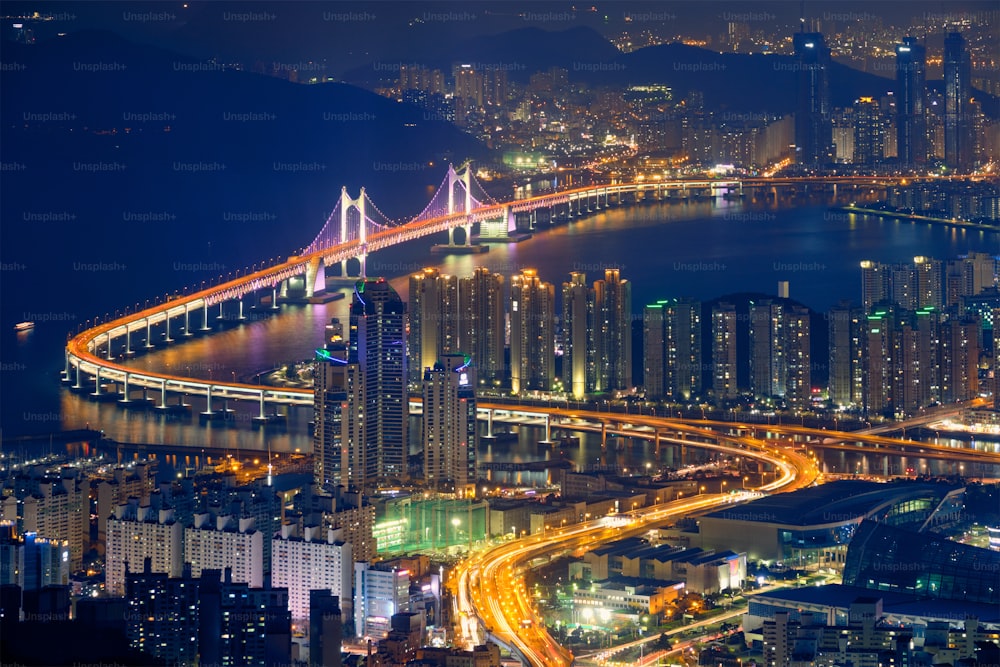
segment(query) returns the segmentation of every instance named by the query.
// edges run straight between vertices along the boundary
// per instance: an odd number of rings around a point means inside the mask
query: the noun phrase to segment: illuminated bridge
[[[456,246],[455,229],[463,228],[465,246],[471,245],[473,225],[478,225],[480,240],[503,239],[516,229],[519,216],[531,226],[546,219],[550,222],[582,216],[612,206],[644,201],[708,196],[717,197],[741,192],[744,187],[813,186],[885,186],[903,179],[877,177],[847,177],[766,179],[650,181],[587,186],[501,203],[486,194],[467,165],[456,171],[451,165],[438,190],[421,213],[409,220],[399,221],[386,217],[370,200],[363,188],[357,198],[350,198],[345,189],[316,238],[298,254],[274,265],[238,272],[235,277],[182,296],[169,297],[165,302],[100,323],[77,334],[66,344],[63,380],[79,392],[91,387],[93,397],[108,397],[108,389],[119,391],[122,402],[128,402],[132,391],[159,393],[158,409],[168,409],[168,395],[204,396],[207,402],[206,413],[212,414],[212,399],[257,401],[260,419],[265,419],[265,405],[310,405],[311,393],[245,383],[204,380],[158,372],[138,371],[117,360],[135,354],[134,338],[142,348],[152,348],[154,328],[168,345],[197,331],[210,332],[210,310],[218,305],[221,318],[224,303],[237,302],[242,319],[245,299],[269,290],[272,306],[290,291],[289,284],[301,282],[306,299],[325,288],[327,266],[340,265],[342,276],[347,276],[347,260],[357,260],[363,278],[368,254],[404,242],[447,231],[450,246]]]

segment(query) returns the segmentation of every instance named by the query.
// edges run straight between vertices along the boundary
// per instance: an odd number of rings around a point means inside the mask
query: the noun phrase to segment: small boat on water
[[[18,332],[31,330],[35,327],[35,323],[32,321],[25,321],[16,324],[14,328]]]

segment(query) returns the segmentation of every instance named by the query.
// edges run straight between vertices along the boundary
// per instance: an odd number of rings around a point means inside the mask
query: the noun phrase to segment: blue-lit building
[[[1000,605],[1000,553],[960,543],[935,534],[923,533],[866,520],[859,526],[848,550],[843,576],[843,583],[880,591],[900,592],[927,598]]]
[[[407,323],[406,304],[384,278],[369,278],[356,282],[350,313],[349,361],[360,365],[364,385],[364,489],[375,487],[381,480],[405,478],[407,474],[408,416],[406,339]]]

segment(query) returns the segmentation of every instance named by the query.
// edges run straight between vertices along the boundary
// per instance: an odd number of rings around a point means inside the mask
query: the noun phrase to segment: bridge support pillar
[[[218,319],[222,320],[224,317],[224,302],[220,301],[219,305],[220,307],[219,312]]]
[[[279,296],[284,299],[288,297],[288,279],[281,281],[280,291]],[[346,277],[346,262],[342,262],[342,272]]]
[[[131,331],[130,327],[126,324],[126,350],[125,352],[128,357],[134,354],[131,347]]]
[[[107,359],[111,361],[113,357],[112,354],[112,336],[110,330],[107,335]]]
[[[492,438],[494,437],[493,430],[493,426],[494,410],[490,408],[487,413],[487,437]]]
[[[210,417],[213,413],[211,404],[212,400],[212,384],[208,384],[207,393],[206,410],[202,414]]]
[[[201,330],[206,331],[210,330],[208,318],[208,313],[209,307],[206,301],[203,306],[202,311],[203,309],[203,320]]]
[[[170,335],[170,317],[168,311],[164,311],[165,319],[164,321],[166,334],[165,338],[165,342],[169,343],[174,342]]]
[[[601,422],[601,445],[604,449],[607,445],[607,426],[606,422]]]
[[[242,320],[246,319],[244,315],[244,300],[241,296],[239,299],[239,312],[238,319]]]
[[[451,226],[448,230],[448,246],[455,246],[454,235],[455,228]]]
[[[190,305],[185,303],[185,317],[184,334],[187,338],[193,334],[190,331]]]
[[[259,420],[266,420],[265,409],[265,405],[264,392],[265,391],[261,390],[259,396]]]
[[[277,291],[276,287],[272,287],[272,291],[271,308],[273,310],[278,310],[277,301]]]
[[[129,375],[127,372],[124,377],[123,386],[123,393],[122,398],[118,400],[121,403],[126,404],[130,402],[129,395]]]
[[[161,400],[159,408],[162,409],[167,409],[166,396],[166,380],[163,380],[161,384]]]
[[[317,281],[321,273],[322,261],[319,257],[310,260],[306,266],[305,283],[305,294],[306,298],[312,298],[315,294]]]
[[[465,239],[464,246],[471,246],[472,224],[463,225],[463,229],[465,233]]]
[[[358,257],[360,264],[360,271],[359,276],[363,281],[366,277],[366,260],[367,254],[363,253]]]
[[[75,368],[75,383],[72,387],[77,390],[82,389],[81,380],[81,372],[80,367],[79,360]]]
[[[91,395],[97,397],[101,395],[100,389],[101,385],[101,368],[99,365],[96,369],[95,380],[95,386],[94,390]]]

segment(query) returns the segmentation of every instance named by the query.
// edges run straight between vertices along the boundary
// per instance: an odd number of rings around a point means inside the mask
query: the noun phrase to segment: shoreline
[[[1000,224],[994,225],[927,216],[925,216],[851,206],[842,206],[838,207],[831,207],[831,210],[849,213],[854,213],[894,219],[908,220],[914,222],[922,222],[987,231],[1000,233]]]

